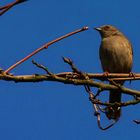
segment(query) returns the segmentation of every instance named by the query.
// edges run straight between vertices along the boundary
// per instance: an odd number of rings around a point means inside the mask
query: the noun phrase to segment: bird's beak
[[[101,31],[101,28],[97,27],[93,29],[96,29],[94,30]]]

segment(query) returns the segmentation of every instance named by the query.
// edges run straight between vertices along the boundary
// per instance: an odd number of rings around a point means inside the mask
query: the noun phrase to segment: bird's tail
[[[107,107],[106,110],[106,115],[108,118],[109,119],[113,119],[117,121],[120,117],[121,115],[121,108],[117,106],[114,104],[114,106]],[[109,103],[115,103],[116,102],[120,103],[121,101],[121,92],[117,90],[113,91],[110,91],[109,99]],[[119,83],[122,84],[124,83]]]

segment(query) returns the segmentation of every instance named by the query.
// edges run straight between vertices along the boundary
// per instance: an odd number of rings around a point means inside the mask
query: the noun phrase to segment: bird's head
[[[122,34],[118,29],[111,25],[103,25],[103,26],[95,28],[94,29],[98,31],[100,34],[102,38],[111,37],[109,36],[118,35],[122,35]]]

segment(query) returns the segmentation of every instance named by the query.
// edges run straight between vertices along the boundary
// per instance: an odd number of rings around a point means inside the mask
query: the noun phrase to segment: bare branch
[[[90,99],[92,103],[101,105],[106,106],[112,106],[125,107],[131,105],[135,105],[139,103],[140,103],[140,100],[135,100],[124,102],[117,103],[119,102],[111,103],[105,102],[105,103],[100,101],[100,100],[95,99],[91,98]]]
[[[102,130],[106,130],[112,127],[117,121],[114,121],[110,124],[105,127],[102,127],[101,122],[101,115],[99,111],[100,109],[98,105],[98,104],[92,102],[93,104],[92,103],[95,113],[93,114],[97,117],[97,121],[98,127]],[[94,94],[91,90],[89,86],[84,86],[86,91],[88,94],[90,99],[95,99],[95,95]],[[104,111],[104,113],[105,113],[105,112]]]
[[[6,74],[8,73],[13,69],[28,59],[39,52],[45,49],[46,49],[51,45],[63,39],[78,33],[84,31],[88,29],[88,27],[86,26],[82,28],[69,33],[54,40],[49,42],[46,44],[42,46],[36,50],[31,53],[27,56],[13,65],[3,72]]]
[[[74,78],[67,78],[68,76],[66,75],[62,77],[60,75],[54,74],[55,76],[51,77],[53,76],[47,75],[22,75],[16,76],[8,75],[4,73],[5,74],[0,74],[0,80],[12,81],[19,82],[32,82],[49,81],[53,81],[60,82],[65,84],[82,85],[90,85],[88,86],[99,88],[103,90],[101,91],[110,90],[118,90],[118,89],[125,94],[134,95],[138,96],[139,98],[140,96],[140,91],[130,89],[123,86],[122,85],[121,89],[117,87],[114,85],[106,84],[102,82],[93,81],[92,79],[86,79],[88,80],[83,79],[79,79],[78,77],[77,80],[74,76]]]
[[[48,75],[52,75],[51,71],[50,73],[48,69],[48,68],[40,64],[39,64],[33,60],[32,59],[32,63],[39,68],[43,69]]]
[[[5,6],[0,7],[0,9],[1,13],[0,11],[0,17],[2,15],[14,6],[18,4],[22,3],[26,1],[29,1],[27,0],[16,0],[16,1]]]
[[[130,80],[140,80],[140,73],[135,73],[135,77],[131,76],[130,74],[124,73],[110,73],[106,76],[105,77],[104,73],[86,73],[86,74],[91,80],[92,78],[95,79],[104,80],[102,81],[107,80],[105,81],[112,80],[114,81],[119,80],[127,81]],[[60,76],[65,77],[66,73],[68,76],[68,74],[70,75],[73,73],[71,72],[61,72],[63,73],[58,73],[57,76]]]

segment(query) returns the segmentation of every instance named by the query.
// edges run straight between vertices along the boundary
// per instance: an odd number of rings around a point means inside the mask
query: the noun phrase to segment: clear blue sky
[[[69,57],[73,60],[79,69],[86,72],[102,72],[99,59],[98,52],[100,41],[101,40],[99,34],[91,28],[105,24],[111,24],[119,28],[132,42],[134,51],[134,61],[133,72],[139,72],[140,68],[139,64],[140,44],[140,14],[139,10],[140,0],[131,1],[133,0],[30,0],[27,2],[16,6],[0,18],[0,36],[1,40],[0,49],[0,67],[5,69],[37,48],[49,41],[76,29],[80,28],[86,25],[90,27],[88,31],[83,32],[61,41],[53,45],[48,49],[38,54],[12,71],[15,75],[22,74],[27,74],[42,73],[44,72],[32,65],[31,61],[32,59],[48,67],[51,72],[58,73],[56,72],[70,71],[70,67],[63,63],[61,56]],[[16,140],[87,140],[94,140],[98,139],[103,140],[116,140],[121,139],[126,140],[139,139],[139,134],[140,126],[133,123],[132,119],[140,119],[139,105],[126,108],[123,108],[122,116],[119,122],[112,128],[104,132],[98,129],[92,106],[85,92],[83,87],[79,86],[79,87],[52,82],[32,83],[18,83],[1,81],[0,96],[0,140],[7,140],[11,139]],[[139,81],[131,83],[131,85],[127,83],[126,86],[140,90]],[[1,0],[0,5],[6,4],[13,0]],[[106,120],[102,123],[105,125],[109,122],[104,118]],[[122,100],[128,99],[125,95]]]

